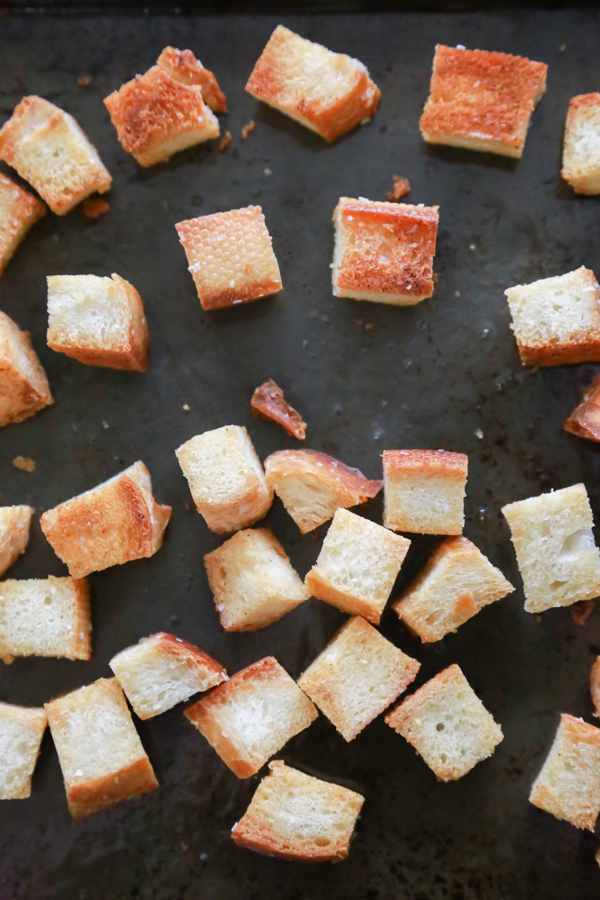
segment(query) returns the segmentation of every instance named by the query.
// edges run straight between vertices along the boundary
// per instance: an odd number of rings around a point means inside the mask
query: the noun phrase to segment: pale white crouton
[[[0,800],[28,798],[31,794],[31,782],[42,739],[47,723],[46,712],[41,708],[28,708],[0,702]]]
[[[0,427],[12,423],[20,422],[33,415],[38,411],[54,402],[50,390],[46,375],[32,346],[28,332],[21,332],[13,320],[0,311]]]
[[[589,195],[600,194],[600,93],[590,93],[573,97],[570,101],[566,122],[563,147],[563,162],[561,175],[573,188],[576,193]]]
[[[0,174],[0,276],[30,227],[46,214],[46,207],[44,203],[2,174]]]
[[[461,534],[464,526],[464,501],[468,467],[467,455],[445,451],[409,450],[396,450],[383,452],[384,490],[384,525],[392,530],[417,533],[457,535]]]
[[[10,567],[25,550],[28,545],[31,519],[34,512],[33,508],[26,505],[0,507],[0,577]]]

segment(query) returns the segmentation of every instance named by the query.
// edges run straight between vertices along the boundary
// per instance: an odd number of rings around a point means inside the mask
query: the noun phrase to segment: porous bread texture
[[[576,193],[590,195],[600,194],[600,93],[590,93],[571,98],[567,115],[563,147],[563,161],[561,175],[572,187]]]
[[[208,741],[223,761],[238,778],[247,778],[254,774],[293,737],[309,726],[318,715],[314,705],[273,656],[267,657],[237,673],[186,710],[185,715]]]
[[[15,322],[0,310],[0,427],[8,424],[20,422],[33,415],[41,409],[54,403],[46,375],[33,348],[28,332],[21,332]]]
[[[26,505],[0,507],[0,577],[10,567],[25,550],[29,540],[30,524],[34,509]]]
[[[503,740],[503,732],[472,689],[459,666],[455,664],[441,672],[405,700],[386,717],[385,722],[411,743],[440,781],[457,780],[469,772],[476,764],[492,755],[496,746]]]
[[[383,452],[384,492],[384,525],[391,530],[429,534],[461,535],[464,525],[464,501],[468,469],[468,459],[466,455],[442,450],[396,450]]]
[[[365,66],[357,60],[346,55],[333,52],[321,45],[301,37],[279,24],[271,36],[246,85],[246,90],[254,96],[317,133],[328,141],[332,141],[360,123],[371,118],[379,103],[380,91],[371,79]]]
[[[594,542],[593,528],[594,522],[585,485],[579,484],[510,504],[501,509],[508,522],[526,597],[525,610],[532,613],[538,613],[551,608],[570,605],[578,601],[592,599],[600,595],[600,552]]]
[[[42,530],[58,557],[67,565],[72,576],[78,578],[111,566],[154,555],[162,545],[164,532],[171,515],[171,507],[161,506],[154,500],[149,472],[143,462],[139,461],[116,476],[44,513],[40,521]]]
[[[188,269],[192,275],[202,307],[207,310],[231,306],[251,301],[276,293],[283,288],[277,260],[272,247],[272,241],[260,206],[249,206],[244,208],[221,212],[179,222],[175,226],[189,264]]]
[[[182,471],[188,482],[192,496],[198,511],[203,517],[208,527],[217,534],[226,535],[254,524],[265,516],[273,503],[273,491],[267,484],[264,471],[248,433],[245,427],[231,425],[205,432],[190,439],[175,451]]]
[[[361,617],[354,617],[347,621],[299,679],[298,684],[328,718],[347,742],[351,741],[398,697],[416,677],[421,663],[404,654]]]
[[[566,431],[581,437],[600,442],[600,376],[597,376],[586,390],[582,401],[576,408],[565,423],[564,427]]]
[[[232,837],[237,845],[265,855],[310,862],[342,860],[347,857],[356,822],[365,798],[361,795],[344,787],[305,774],[279,760],[269,763],[270,772],[260,783],[244,816],[232,828]]]
[[[600,717],[600,656],[598,656],[592,668],[590,678],[590,691],[595,711],[596,717]]]
[[[161,52],[156,65],[163,69],[175,80],[188,85],[196,85],[200,87],[203,99],[207,106],[214,112],[227,113],[227,103],[225,95],[220,89],[216,78],[212,72],[204,67],[191,50],[181,50],[168,46]]]
[[[353,615],[359,615],[374,624],[378,624],[411,542],[381,526],[344,509],[337,509],[316,562],[306,576],[305,583],[310,594]]]
[[[269,529],[251,529],[238,532],[221,546],[204,557],[208,579],[221,624],[226,631],[236,632],[257,630],[275,622],[304,601],[310,596],[291,564],[282,546]]]
[[[29,229],[34,224],[46,214],[46,207],[44,203],[2,174],[0,174],[0,276]]]
[[[22,178],[29,182],[56,214],[64,215],[92,193],[104,193],[109,190],[112,178],[102,163],[96,150],[73,117],[45,99],[33,95],[24,98],[16,107],[11,118],[0,128],[0,158],[14,168]]]
[[[448,538],[439,545],[420,574],[399,597],[391,607],[411,631],[419,636],[423,642],[439,641],[447,634],[455,631],[484,607],[501,599],[515,589],[472,542],[462,536]]]
[[[31,782],[42,739],[47,723],[47,716],[43,708],[28,708],[0,702],[0,800],[28,798],[31,794]]]
[[[122,690],[116,678],[99,680],[45,704],[45,708],[64,779],[69,811],[76,820],[103,810],[131,796],[153,790],[158,786],[151,764],[138,736]]]

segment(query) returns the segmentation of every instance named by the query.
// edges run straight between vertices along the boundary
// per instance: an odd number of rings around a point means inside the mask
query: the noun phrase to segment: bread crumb
[[[109,211],[110,207],[109,203],[103,200],[89,198],[84,201],[83,208],[85,217],[94,219]]]
[[[475,432],[476,437],[481,440],[484,436],[482,431],[479,427]]]
[[[393,175],[393,188],[391,192],[387,192],[387,200],[390,202],[397,202],[404,196],[410,192],[410,183],[407,179],[397,175]]]
[[[243,139],[247,139],[247,138],[255,129],[255,122],[252,120],[246,124],[242,129],[241,134]]]
[[[286,432],[300,440],[304,440],[306,433],[306,424],[298,412],[285,401],[283,390],[271,379],[270,379],[254,391],[251,401],[251,407],[253,412],[262,417],[273,421],[282,426]]]
[[[566,49],[566,43],[562,43],[559,48],[559,52],[563,53]]]
[[[578,625],[583,626],[586,624],[593,612],[594,608],[594,600],[587,600],[585,601],[581,601],[574,604],[570,607],[570,611],[573,622]]]
[[[454,296],[458,298],[459,297],[461,296],[459,289],[454,292]]]
[[[109,429],[110,426],[109,425],[106,421],[102,421],[102,425],[103,429]]]
[[[223,152],[230,144],[232,140],[232,133],[229,131],[227,131],[224,136],[219,145],[219,152]]]
[[[365,330],[371,331],[374,327],[374,323],[370,322],[365,324]]]
[[[272,171],[269,167],[265,167],[263,171],[266,176],[269,176],[273,174]]]
[[[184,403],[183,406],[183,410],[186,411],[190,411],[190,408],[188,404],[186,403]]]
[[[36,469],[36,465],[35,461],[31,458],[20,456],[18,456],[13,459],[12,464],[17,468],[24,471],[32,472]]]
[[[181,844],[181,848],[183,852],[185,852],[189,849],[189,845],[187,843],[183,842]]]
[[[470,250],[473,251],[476,249],[475,246],[475,244],[470,244],[469,247]]]
[[[93,79],[91,75],[87,74],[79,74],[76,79],[77,85],[81,88],[89,88],[92,84]]]

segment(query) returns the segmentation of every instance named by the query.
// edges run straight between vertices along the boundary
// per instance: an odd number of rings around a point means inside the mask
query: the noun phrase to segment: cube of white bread
[[[52,211],[63,216],[92,193],[104,193],[109,190],[112,178],[102,163],[96,150],[73,117],[45,99],[33,95],[24,98],[16,107],[11,118],[0,128],[0,157],[16,170],[21,177],[30,183],[46,202]]]
[[[29,541],[30,525],[34,509],[26,505],[0,507],[0,577],[10,567],[25,550]]]
[[[565,423],[564,427],[566,431],[581,437],[600,442],[600,376],[597,376],[585,392],[582,401],[575,409]]]
[[[600,93],[590,93],[571,98],[567,115],[563,147],[563,159],[561,175],[572,187],[576,193],[590,195],[600,194]]]
[[[29,708],[0,702],[0,800],[28,798],[31,794],[31,782],[41,743],[47,723],[47,717],[44,708]]]
[[[346,741],[351,741],[398,697],[416,677],[421,663],[403,653],[361,617],[353,617],[347,621],[299,679],[298,684],[333,724]]]
[[[468,468],[468,457],[463,454],[444,451],[414,450],[395,450],[383,452],[384,492],[384,526],[392,530],[428,534],[461,535],[464,525],[464,502]]]
[[[459,666],[455,664],[438,674],[400,704],[384,720],[416,748],[418,753],[441,781],[457,780],[469,772],[476,764],[492,755],[496,746],[503,740],[502,730],[472,689]]]
[[[190,439],[175,451],[182,471],[189,484],[191,493],[197,509],[213,532],[224,535],[248,527],[263,518],[271,507],[273,500],[273,491],[267,484],[264,471],[246,428],[232,425],[205,432]]]
[[[29,332],[22,332],[11,318],[0,311],[0,427],[8,424],[20,422],[33,415],[41,409],[54,403],[46,375],[32,346]]]
[[[185,715],[207,740],[228,767],[240,778],[246,778],[254,774],[293,737],[308,727],[319,714],[314,705],[277,661],[272,657],[266,657],[232,676],[227,682],[221,684],[186,710]]]
[[[352,507],[376,496],[383,486],[383,481],[370,481],[357,469],[349,467],[327,454],[312,450],[283,450],[271,454],[265,461],[265,474],[268,487],[278,495],[287,511],[304,534],[313,530],[332,517],[337,509]]]
[[[595,544],[593,532],[593,518],[585,485],[579,484],[555,491],[504,506],[502,512],[508,522],[526,597],[525,610],[534,613],[561,606],[568,606],[578,601],[592,599],[600,595],[600,552]]]
[[[600,718],[600,656],[598,656],[592,668],[590,678],[590,690],[596,716]]]
[[[237,845],[265,855],[310,862],[342,860],[347,857],[356,822],[365,798],[361,795],[342,786],[307,775],[278,760],[269,763],[270,772],[260,783],[244,816],[232,828],[232,837]]]
[[[76,578],[126,562],[154,555],[162,547],[164,531],[171,517],[171,507],[158,505],[152,495],[151,477],[143,462],[139,461],[116,476],[44,513],[40,520],[42,530],[58,557],[68,566],[70,574]]]
[[[147,366],[148,330],[143,303],[138,292],[130,283],[113,273],[111,278],[86,275],[48,276],[48,321],[47,342],[49,347],[85,364],[144,372]]]
[[[518,158],[522,155],[532,112],[546,90],[547,65],[510,54],[436,45],[429,96],[420,121],[420,128],[425,141]]]
[[[439,218],[438,207],[426,207],[400,203],[341,197],[334,212],[335,244],[332,271],[333,295],[402,306],[413,305],[432,296],[434,288],[433,267]]]
[[[337,509],[316,562],[306,576],[305,583],[310,594],[353,615],[359,615],[374,624],[378,624],[411,542],[381,526],[344,509]]]
[[[36,197],[25,190],[4,175],[0,173],[0,273],[1,275],[22,240],[32,225],[46,214],[46,205]]]
[[[154,790],[158,785],[153,769],[136,730],[123,693],[116,678],[99,680],[44,704],[64,779],[69,809],[72,816],[77,819],[96,813],[132,796]]]
[[[191,50],[187,49],[182,51],[168,45],[161,53],[157,61],[157,66],[167,72],[173,79],[187,85],[196,85],[201,88],[202,97],[206,105],[214,112],[227,113],[227,103],[225,95],[221,90],[214,74],[203,66]]]
[[[437,641],[463,624],[486,606],[499,600],[515,589],[472,542],[462,536],[448,538],[439,545],[420,574],[399,597],[392,606],[394,610],[411,631],[419,636],[423,642]]]
[[[278,263],[272,247],[272,241],[260,206],[249,206],[244,208],[221,212],[179,222],[176,227],[180,242],[184,248],[202,307],[207,310],[231,306],[251,301],[276,293],[283,288]]]
[[[293,568],[282,546],[269,529],[251,529],[238,532],[221,546],[204,557],[209,584],[214,596],[215,605],[224,629],[231,632],[254,631],[275,622],[304,601],[310,596],[303,583]]]
[[[330,142],[360,123],[371,118],[377,109],[381,92],[371,79],[365,66],[357,60],[344,54],[332,52],[323,46],[301,37],[283,26],[278,25],[266,45],[246,85],[246,90],[252,95],[317,133]]]

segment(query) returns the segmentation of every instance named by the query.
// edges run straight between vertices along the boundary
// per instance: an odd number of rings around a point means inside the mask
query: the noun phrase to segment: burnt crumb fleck
[[[91,75],[81,73],[83,74],[78,75],[76,81],[79,88],[85,89],[89,88],[92,84],[93,80]]]

